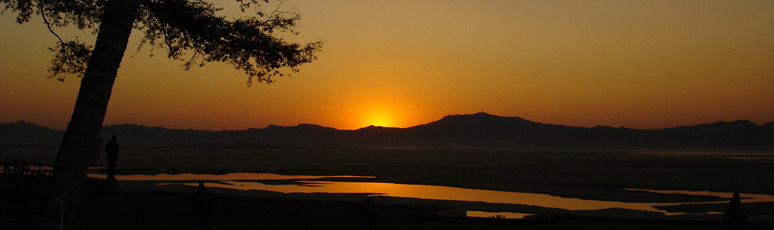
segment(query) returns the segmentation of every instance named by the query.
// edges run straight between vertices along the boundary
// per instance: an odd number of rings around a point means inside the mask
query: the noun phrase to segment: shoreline
[[[418,205],[423,206],[434,206],[445,207],[449,209],[462,209],[466,211],[502,212],[561,215],[588,217],[606,217],[684,220],[722,221],[722,212],[728,204],[724,201],[669,204],[670,203],[658,204],[654,203],[652,207],[660,211],[648,211],[622,208],[594,209],[589,210],[585,209],[570,210],[566,209],[514,203],[494,203],[481,201],[449,200],[426,198],[402,197],[369,193],[333,193],[319,192],[309,193],[297,192],[289,193],[261,190],[245,190],[226,188],[216,186],[212,187],[208,186],[210,191],[223,195],[240,197],[311,200],[324,201],[361,202],[370,196],[377,202],[383,202],[387,204],[410,206]],[[159,185],[155,182],[143,181],[120,181],[120,191],[131,192],[152,192],[156,191],[169,192],[181,192],[194,193],[197,187],[180,183]],[[774,206],[774,202],[752,202],[745,205],[763,206],[758,208],[750,218],[752,222],[774,223],[774,217],[770,213],[762,215],[757,211],[762,210],[768,210],[770,206]],[[693,206],[700,206],[704,204],[711,204],[717,210],[721,210],[720,214],[712,214],[700,213],[703,209],[690,208]],[[668,210],[683,210],[680,212],[666,215]],[[103,180],[91,180],[95,181],[105,181]]]
[[[716,219],[671,219],[667,218],[599,216],[586,213],[573,214],[544,212],[549,210],[530,210],[540,214],[528,219],[505,219],[438,215],[437,211],[449,211],[449,201],[405,199],[389,197],[376,197],[375,202],[378,229],[553,229],[559,228],[572,229],[704,229],[719,228],[723,217]],[[228,191],[224,189],[210,188],[214,206],[213,223],[221,229],[254,229],[258,226],[269,229],[295,229],[324,228],[359,229],[366,194],[286,194],[270,192],[242,191]],[[150,220],[165,222],[151,227],[147,225],[135,224],[122,229],[141,227],[148,229],[185,229],[182,225],[193,223],[191,211],[196,187],[181,186],[173,191],[100,191],[90,190],[84,196],[83,204],[79,212],[78,226],[82,229],[98,229],[108,226],[118,229],[116,224],[127,220],[96,213],[111,204],[123,208],[122,213],[133,213],[131,219],[155,218],[160,213],[167,215],[162,220]],[[774,226],[774,222],[761,223],[751,222],[748,229],[769,229]],[[156,206],[158,209],[143,213],[137,211]],[[84,216],[91,218],[104,218],[99,221],[83,220]],[[469,202],[474,205],[503,205]],[[168,210],[176,210],[172,215]],[[522,207],[521,210],[535,207]],[[608,214],[613,212],[621,210],[610,210]],[[120,183],[126,185],[132,183]]]

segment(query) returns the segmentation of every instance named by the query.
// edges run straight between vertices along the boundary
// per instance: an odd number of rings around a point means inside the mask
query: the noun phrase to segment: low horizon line
[[[128,125],[132,125],[155,128],[156,127],[166,129],[188,130],[209,131],[238,131],[254,129],[265,129],[272,126],[285,127],[295,127],[303,125],[312,125],[344,131],[352,131],[372,127],[386,128],[405,129],[420,126],[439,121],[448,116],[460,116],[482,114],[499,117],[508,118],[519,118],[530,122],[549,125],[556,125],[570,127],[592,128],[596,127],[600,127],[623,128],[637,130],[654,130],[674,128],[719,123],[723,122],[728,123],[740,121],[746,121],[759,126],[765,125],[770,123],[774,123],[774,121],[759,123],[754,122],[748,119],[739,119],[727,121],[725,120],[720,120],[712,122],[690,124],[674,126],[669,126],[658,128],[632,128],[624,126],[611,126],[598,124],[593,126],[582,126],[574,125],[556,124],[540,122],[524,118],[520,116],[501,116],[481,111],[476,113],[456,114],[448,114],[439,119],[428,122],[406,127],[397,127],[373,125],[368,125],[363,127],[352,129],[342,129],[330,126],[327,126],[319,124],[302,122],[294,125],[283,125],[269,124],[262,128],[252,127],[254,128],[232,129],[224,129],[218,130],[187,128],[169,128],[162,126],[147,126],[143,124],[121,123],[103,125],[102,127],[109,126]],[[58,129],[33,123],[29,123],[22,119],[21,120],[5,123],[6,124],[21,122],[47,128],[53,130],[65,131],[67,129]]]

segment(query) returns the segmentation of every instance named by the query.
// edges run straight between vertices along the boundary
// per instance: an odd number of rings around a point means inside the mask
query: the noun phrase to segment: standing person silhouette
[[[117,136],[113,134],[111,140],[107,143],[105,147],[105,151],[107,152],[108,164],[107,180],[116,180],[115,177],[116,162],[118,157],[119,145],[116,140]]]

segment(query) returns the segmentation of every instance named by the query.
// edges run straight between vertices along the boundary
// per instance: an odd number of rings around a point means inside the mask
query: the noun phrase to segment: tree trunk
[[[139,7],[139,0],[109,0],[105,6],[94,50],[82,80],[72,116],[58,151],[53,171],[53,175],[47,186],[45,218],[39,229],[70,229],[77,209],[78,204],[86,178],[91,152],[102,125],[119,65],[125,52],[134,21],[137,16]]]

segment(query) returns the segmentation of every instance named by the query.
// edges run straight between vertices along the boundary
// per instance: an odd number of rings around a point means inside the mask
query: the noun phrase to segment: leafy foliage
[[[95,28],[98,23],[102,8],[108,0],[0,0],[1,4],[5,5],[3,12],[10,10],[18,13],[16,22],[20,24],[28,22],[33,14],[45,16],[53,26],[62,27],[72,24],[76,25],[78,29]]]
[[[279,7],[271,12],[265,12],[259,8],[270,0],[234,0],[243,13],[252,8],[256,10],[253,17],[229,19],[217,14],[221,9],[208,2],[201,0],[137,0],[141,2],[139,15],[134,28],[143,31],[141,46],[145,45],[166,50],[168,58],[182,61],[186,71],[195,66],[202,66],[210,62],[225,62],[248,75],[248,85],[254,81],[263,82],[273,82],[272,77],[285,76],[287,71],[297,72],[300,65],[313,61],[322,47],[321,41],[304,44],[290,43],[279,37],[278,34],[287,33],[298,34],[293,30],[300,15],[294,12],[279,11]],[[59,38],[50,27],[59,27],[74,26],[82,30],[91,30],[96,35],[102,9],[108,0],[0,0],[4,7],[3,13],[9,10],[17,13],[16,22],[22,24],[30,21],[32,14],[40,15],[51,31]],[[58,44],[49,49],[55,53],[49,72],[52,77],[62,81],[69,75],[81,76],[85,69],[92,47],[78,41],[65,41],[60,38]]]
[[[49,67],[48,71],[51,75],[48,77],[55,78],[60,81],[64,81],[66,75],[73,75],[80,76],[86,71],[88,61],[91,57],[91,51],[94,46],[88,46],[81,42],[75,41],[69,41],[57,43],[55,47],[48,48],[50,51],[55,52],[55,56],[51,61],[51,67]]]

